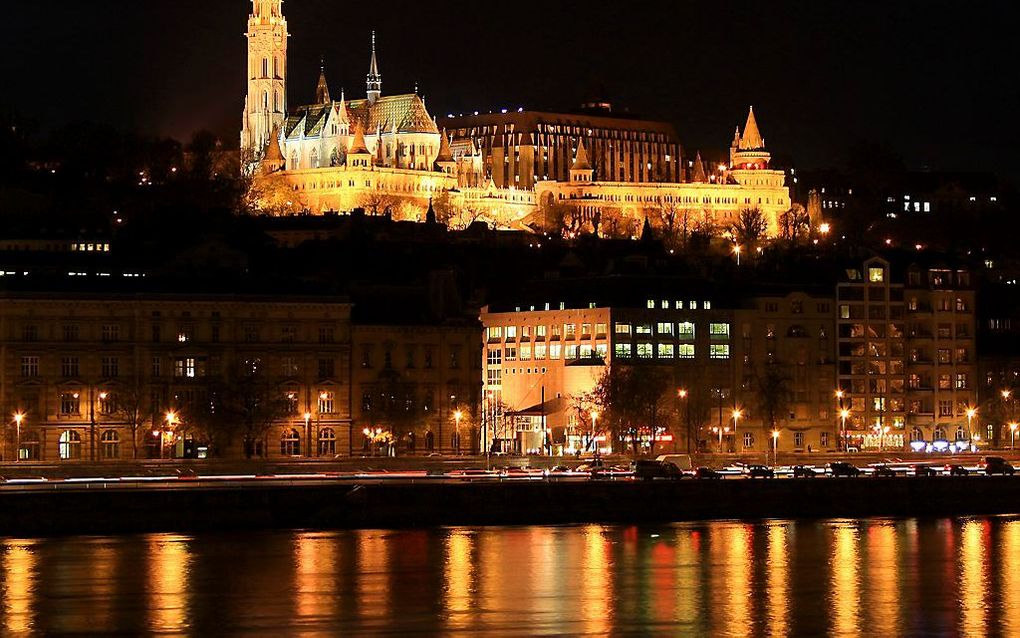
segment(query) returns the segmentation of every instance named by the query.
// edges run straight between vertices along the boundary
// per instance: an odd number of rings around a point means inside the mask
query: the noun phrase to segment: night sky
[[[377,29],[384,93],[409,92],[417,81],[433,115],[503,108],[570,108],[602,86],[618,108],[674,122],[686,148],[723,150],[753,103],[770,149],[804,167],[838,165],[855,141],[887,144],[914,168],[1000,170],[1014,175],[1018,98],[1016,33],[1005,2],[823,2],[556,2],[345,2],[338,0],[289,0],[283,5],[290,24],[289,104],[308,102],[314,91],[320,56],[325,56],[332,92],[363,97],[371,29]],[[83,120],[111,123],[141,132],[187,139],[195,129],[209,128],[236,146],[243,100],[246,19],[251,3],[245,0],[15,0],[4,3],[5,54],[0,57],[0,106],[37,118],[44,126]]]

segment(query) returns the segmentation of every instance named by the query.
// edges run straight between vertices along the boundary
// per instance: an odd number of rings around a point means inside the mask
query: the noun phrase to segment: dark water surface
[[[7,635],[49,633],[332,635],[408,634],[431,635],[602,635],[619,633],[730,636],[911,636],[915,635],[1020,636],[1020,516],[932,520],[839,520],[815,522],[717,522],[653,526],[599,526],[319,532],[295,532],[71,538],[35,540],[0,539],[0,633]]]

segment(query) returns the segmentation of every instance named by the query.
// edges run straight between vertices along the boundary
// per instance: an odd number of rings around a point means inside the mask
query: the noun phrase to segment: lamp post
[[[589,444],[593,447],[595,455],[598,456],[598,449],[596,441],[596,421],[599,416],[599,412],[596,410],[591,410],[591,424],[592,422],[591,433],[589,439]]]
[[[1000,393],[1003,399],[1004,407],[1005,418],[1012,422],[1012,417],[1011,410],[1009,410],[1010,404],[1010,400],[1012,397],[1012,390],[1008,389],[1003,389]],[[1012,441],[1011,443],[1011,450],[1012,448]]]
[[[739,268],[740,264],[740,259],[742,248],[739,244],[734,244],[733,251],[736,257],[736,264]]]
[[[848,448],[848,437],[846,427],[846,423],[847,419],[850,415],[850,411],[846,408],[840,409],[841,427],[841,437],[843,440],[843,444],[844,452],[846,452]]]
[[[743,417],[742,410],[738,408],[734,408],[731,413],[733,421],[733,427],[734,437],[738,436],[737,435],[738,423],[739,419]]]
[[[685,433],[687,452],[690,455],[692,451],[691,444],[691,434],[690,403],[688,400],[688,392],[685,388],[678,389],[678,397],[684,402],[685,408]],[[674,452],[676,444],[675,439],[674,440]]]
[[[1017,429],[1020,425],[1016,422],[1012,422],[1008,424],[1011,432],[1011,450],[1015,450],[1015,437]]]
[[[455,426],[455,433],[456,441],[455,452],[458,456],[460,453],[460,436],[459,429],[461,420],[463,416],[462,411],[458,409],[454,412]]]
[[[177,414],[173,411],[168,411],[165,416],[165,419],[167,426],[166,432],[161,434],[160,441],[160,459],[163,460],[165,443],[167,435],[172,435],[172,429],[177,420]]]
[[[304,422],[306,434],[306,438],[310,430],[310,422],[312,415],[310,411],[306,411],[303,415]]]
[[[845,394],[844,390],[838,387],[835,391],[835,397],[837,400],[838,413],[842,415],[844,411],[844,405],[843,401]],[[844,438],[845,424],[845,418],[844,418],[841,425],[842,425],[839,438],[840,442],[844,445],[844,450],[845,452],[846,442]]]
[[[21,438],[21,428],[25,415],[20,412],[14,414],[14,419],[16,426],[16,462],[21,460],[20,444]]]
[[[773,464],[778,467],[778,441],[780,434],[779,429],[775,429],[772,431],[773,449]]]
[[[977,408],[971,407],[966,409],[966,413],[968,425],[968,441],[973,440],[973,436],[972,423],[973,419],[977,414]]]
[[[95,439],[97,425],[101,426],[101,419],[105,409],[105,403],[109,395],[106,391],[101,391],[98,395],[99,404],[100,404],[99,414],[92,419],[91,428],[92,427],[90,445],[90,449],[93,462],[96,458]]]

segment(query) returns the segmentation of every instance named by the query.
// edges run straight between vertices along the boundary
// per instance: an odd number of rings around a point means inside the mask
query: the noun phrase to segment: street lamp
[[[462,411],[458,409],[454,413],[455,424],[456,446],[455,452],[459,455],[460,451],[460,437],[459,428],[461,420],[463,415]]]
[[[1012,422],[1008,424],[1011,432],[1011,450],[1015,449],[1015,437],[1017,429],[1020,425],[1016,422]]]
[[[968,438],[973,439],[972,423],[973,419],[977,414],[977,409],[972,407],[971,407],[966,410],[966,414],[968,421]]]
[[[160,459],[163,458],[166,436],[172,434],[173,425],[177,422],[177,413],[171,410],[166,413],[165,418],[167,426],[167,432],[160,437]]]
[[[599,412],[595,410],[591,410],[591,420],[592,424],[591,433],[589,440],[590,443],[594,448],[595,455],[598,456],[598,449],[596,441],[595,443],[596,431],[596,421],[599,416]]]
[[[841,426],[842,431],[841,434],[843,439],[844,447],[844,451],[846,451],[848,444],[848,437],[846,427],[846,422],[850,415],[850,410],[845,408],[840,410]]]
[[[734,437],[738,436],[737,435],[738,423],[739,419],[743,417],[742,410],[738,408],[734,408],[731,413],[733,420],[733,427]]]
[[[21,428],[25,415],[21,412],[14,413],[14,420],[16,424],[16,462],[21,460],[20,442],[21,440]]]
[[[742,248],[739,244],[734,244],[733,251],[736,257],[736,263],[739,268],[740,265],[740,259]]]
[[[773,447],[773,464],[777,466],[778,464],[778,441],[780,434],[779,429],[775,429],[772,431]]]
[[[690,405],[688,398],[688,391],[682,388],[678,390],[678,396],[680,400],[684,401],[685,407],[685,434],[687,449],[687,453],[691,454],[691,432]],[[676,447],[676,443],[674,438],[674,452]]]

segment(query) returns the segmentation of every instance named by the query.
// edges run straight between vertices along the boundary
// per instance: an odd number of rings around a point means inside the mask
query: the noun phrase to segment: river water
[[[666,526],[574,526],[318,532],[271,532],[0,540],[0,633],[8,635],[44,633],[205,635],[248,633],[264,635],[575,635],[638,634],[734,636],[912,636],[917,635],[1020,636],[1020,516],[929,520],[861,520],[686,523]]]

